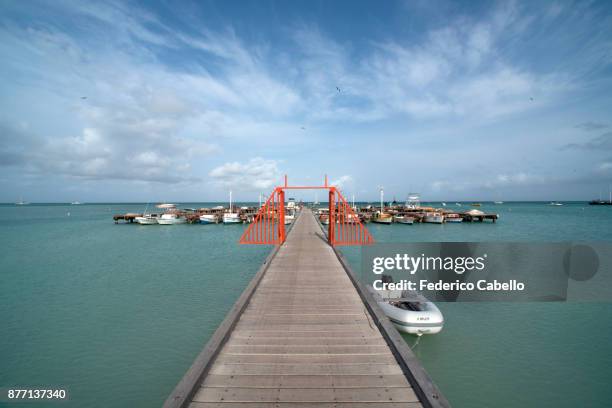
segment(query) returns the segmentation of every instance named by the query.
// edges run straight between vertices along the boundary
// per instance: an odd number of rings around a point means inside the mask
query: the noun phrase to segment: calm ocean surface
[[[65,387],[70,395],[70,401],[56,406],[73,407],[160,407],[270,251],[268,247],[237,245],[243,225],[220,225],[138,226],[112,223],[113,213],[141,212],[144,205],[124,204],[0,206],[0,329],[0,387]],[[544,407],[609,406],[612,399],[612,304],[503,304],[439,303],[447,324],[441,334],[422,338],[413,349],[454,407]],[[612,207],[590,207],[582,203],[568,203],[558,208],[539,203],[509,203],[481,208],[501,213],[497,224],[433,225],[367,225],[378,242],[470,241],[612,241]],[[357,247],[343,250],[357,271],[361,257]],[[412,347],[417,338],[405,336]],[[29,406],[19,402],[15,407]]]

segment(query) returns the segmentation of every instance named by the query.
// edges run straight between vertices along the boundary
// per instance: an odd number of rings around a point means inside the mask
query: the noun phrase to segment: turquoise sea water
[[[143,210],[143,205],[101,204],[76,206],[58,205],[0,206],[0,328],[0,388],[50,386],[67,388],[71,399],[61,407],[159,407],[202,348],[267,255],[269,247],[237,245],[243,225],[142,226],[112,223],[112,213]],[[441,303],[447,326],[440,335],[423,337],[413,349],[454,407],[542,407],[609,406],[612,391],[608,384],[612,374],[612,304],[568,304]],[[481,208],[502,214],[498,224],[418,225],[367,225],[378,242],[455,241],[612,241],[612,208],[570,203],[554,208],[541,203],[508,203]],[[353,266],[360,269],[358,248],[344,249]],[[406,341],[412,346],[417,339],[406,335]]]

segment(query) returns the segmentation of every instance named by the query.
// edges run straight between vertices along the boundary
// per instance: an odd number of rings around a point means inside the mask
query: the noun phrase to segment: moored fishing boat
[[[143,214],[134,218],[134,221],[142,225],[153,225],[158,224],[158,220],[159,216],[158,214],[152,214],[147,212],[149,203],[148,202],[143,213]],[[168,208],[172,208],[174,207],[170,207]]]
[[[380,187],[380,210],[375,217],[373,217],[371,221],[375,223],[384,224],[391,224],[393,220],[393,216],[384,212],[384,202],[383,200],[384,196],[384,192],[383,187]]]
[[[242,221],[238,213],[229,212],[223,214],[223,223],[226,224],[232,224],[241,223]]]
[[[163,203],[165,204],[160,204],[155,207],[166,210],[167,211],[157,219],[157,223],[161,225],[168,225],[183,224],[187,222],[186,218],[184,216],[177,212],[175,204]]]
[[[159,215],[155,214],[146,214],[146,213],[141,216],[138,216],[134,218],[135,222],[142,225],[154,225],[158,224]]]
[[[384,224],[391,224],[393,220],[393,216],[389,214],[383,213],[379,213],[378,216],[374,217],[371,221],[375,223]]]
[[[240,217],[239,213],[233,211],[232,200],[232,191],[230,191],[229,206],[229,210],[223,214],[223,223],[226,224],[235,224],[242,223],[242,219]]]
[[[438,212],[427,212],[423,218],[423,222],[426,223],[442,224],[444,221],[444,215]]]
[[[218,223],[218,216],[215,214],[202,214],[201,216],[200,214],[199,220],[201,224],[214,224]]]
[[[292,212],[285,214],[284,221],[285,225],[288,225],[292,223],[295,219],[295,214]]]
[[[393,217],[393,221],[397,223],[411,225],[413,224],[415,220],[414,217],[412,217],[405,215],[397,215]]]
[[[168,225],[185,224],[187,221],[185,217],[175,212],[168,212],[163,214],[157,219],[157,223],[161,225]]]

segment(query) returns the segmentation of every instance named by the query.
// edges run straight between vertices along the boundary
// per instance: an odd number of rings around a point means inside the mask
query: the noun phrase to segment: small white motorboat
[[[290,214],[285,214],[284,221],[285,225],[288,225],[292,223],[295,219],[295,215],[292,213]]]
[[[444,323],[443,315],[434,303],[418,293],[413,291],[385,290],[375,290],[372,286],[368,286],[368,290],[372,293],[376,301],[385,314],[399,331],[420,336],[424,334],[434,334],[438,333],[443,329]]]
[[[402,224],[405,224],[410,225],[414,224],[415,219],[412,217],[404,215],[400,216],[397,215],[393,217],[394,222]]]
[[[228,212],[223,214],[223,223],[226,224],[231,224],[242,223],[242,219],[241,219],[239,214],[237,213],[232,212]]]
[[[423,219],[423,222],[426,223],[442,224],[444,221],[444,215],[438,212],[429,212],[427,213],[426,213]]]
[[[214,224],[218,222],[218,218],[216,214],[202,214],[201,216],[200,214],[199,220],[201,224]]]
[[[550,204],[548,205],[553,206],[562,206],[563,204],[559,202],[550,202]]]
[[[141,216],[139,216],[135,217],[135,221],[139,224],[144,225],[149,225],[158,224],[159,215],[155,214],[146,214],[146,213]]]
[[[173,212],[169,212],[169,213],[162,214],[160,218],[157,219],[157,223],[161,225],[166,225],[185,224],[187,221],[185,217]]]

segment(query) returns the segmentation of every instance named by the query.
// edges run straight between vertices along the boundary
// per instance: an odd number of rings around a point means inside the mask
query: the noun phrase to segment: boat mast
[[[382,185],[380,188],[380,201],[381,215],[384,211],[383,202],[384,193]]]
[[[229,212],[232,213],[232,192],[230,189],[229,202]]]

